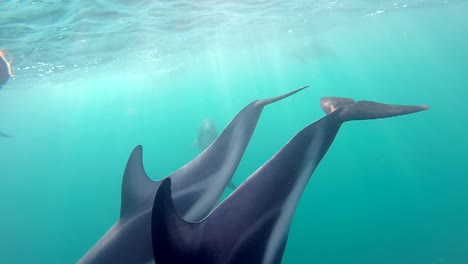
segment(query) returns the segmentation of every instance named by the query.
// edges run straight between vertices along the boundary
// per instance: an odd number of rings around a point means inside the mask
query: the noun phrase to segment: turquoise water
[[[317,104],[322,96],[340,96],[402,104],[428,104],[432,109],[418,114],[383,120],[346,123],[306,188],[295,215],[283,263],[468,263],[468,120],[466,106],[468,95],[468,3],[463,1],[262,1],[107,1],[0,1],[0,49],[5,49],[13,61],[16,77],[0,90],[0,130],[15,138],[0,138],[0,263],[75,263],[117,219],[119,214],[121,177],[128,156],[135,145],[143,144],[145,168],[152,179],[161,179],[199,154],[192,146],[201,119],[209,116],[221,130],[240,109],[253,100],[278,95],[304,85],[311,85],[308,90],[266,108],[234,179],[238,185],[286,143],[298,130],[324,115]]]

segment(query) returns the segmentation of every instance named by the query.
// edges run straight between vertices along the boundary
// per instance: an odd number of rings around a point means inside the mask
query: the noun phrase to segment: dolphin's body
[[[384,118],[412,113],[428,109],[424,106],[407,106],[389,105],[366,101],[355,102],[351,99],[331,97],[321,99],[321,105],[328,115],[309,125],[298,133],[276,154],[253,174],[203,220],[195,223],[186,221],[179,217],[173,203],[171,192],[175,187],[170,178],[163,181],[155,197],[152,218],[153,247],[156,264],[233,264],[237,263],[248,264],[276,264],[281,263],[292,219],[299,200],[313,172],[331,145],[343,122],[354,120]]]
[[[303,87],[278,97],[254,101],[241,110],[212,144],[192,161],[168,176],[172,181],[173,199],[178,214],[190,221],[198,221],[205,217],[215,206],[234,173],[254,131],[264,106],[281,100],[307,87]],[[154,196],[162,181],[152,181],[145,173],[142,161],[142,146],[137,146],[133,151],[129,159],[123,176],[120,219],[97,243],[78,263],[115,264],[139,264],[154,263],[151,235],[151,216]]]

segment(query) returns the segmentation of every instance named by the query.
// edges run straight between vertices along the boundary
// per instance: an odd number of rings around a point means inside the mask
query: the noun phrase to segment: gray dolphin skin
[[[232,264],[236,263],[251,264],[276,264],[281,263],[294,213],[300,198],[313,172],[328,150],[341,126],[345,121],[383,118],[413,113],[428,109],[426,106],[412,106],[390,105],[367,101],[356,102],[352,99],[333,97],[327,97],[321,99],[321,106],[327,115],[298,132],[284,147],[254,173],[203,220],[196,222],[188,222],[179,217],[173,202],[175,184],[169,179],[165,179],[156,193],[152,215],[153,250],[156,264],[176,264],[180,263],[191,264]]]
[[[178,215],[189,221],[198,221],[204,218],[217,204],[226,186],[231,179],[251,138],[263,109],[267,105],[290,96],[306,88],[306,86],[280,96],[266,99],[257,100],[249,104],[240,111],[211,145],[193,160],[167,177],[172,179],[172,191],[173,199]],[[138,264],[154,263],[152,244],[151,219],[154,196],[159,187],[161,181],[152,181],[144,171],[142,159],[142,146],[137,146],[130,155],[123,177],[121,196],[121,207],[120,218],[116,224],[81,258],[78,263],[121,264],[127,263]]]

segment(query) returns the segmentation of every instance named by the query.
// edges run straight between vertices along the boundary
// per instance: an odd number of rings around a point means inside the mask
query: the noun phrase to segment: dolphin
[[[197,136],[197,138],[194,143],[194,145],[198,145],[200,152],[203,152],[207,147],[213,143],[218,136],[218,130],[216,126],[213,121],[208,118],[204,118],[200,124]],[[228,184],[228,187],[233,190],[238,187],[231,180]]]
[[[197,138],[193,144],[198,146],[200,150],[200,152],[202,152],[210,145],[211,145],[218,136],[218,130],[216,126],[213,122],[213,121],[207,118],[204,118],[200,124],[197,136]]]
[[[6,84],[10,77],[14,77],[14,75],[12,72],[12,70],[11,61],[8,61],[6,57],[6,51],[0,49],[0,88],[2,88],[2,85]]]
[[[204,218],[217,204],[226,186],[232,177],[249,142],[262,112],[265,106],[288,97],[308,87],[304,86],[291,92],[275,97],[253,101],[239,112],[211,145],[190,162],[167,177],[172,179],[173,200],[178,214],[190,221],[198,221]],[[110,263],[114,264],[125,263],[139,264],[154,263],[151,235],[151,219],[154,196],[159,187],[161,181],[152,181],[145,173],[142,160],[142,146],[137,146],[130,155],[124,172],[122,185],[120,218],[114,226],[77,262],[83,264],[96,263],[103,264]]]
[[[427,106],[388,105],[370,101],[356,101],[348,98],[326,97],[321,100],[321,107],[328,115],[307,126],[299,132],[278,152],[255,172],[203,220],[195,222],[182,219],[174,206],[174,184],[171,178],[164,179],[155,195],[152,214],[152,237],[155,262],[159,264],[232,264],[236,263],[251,264],[276,264],[281,263],[294,213],[300,198],[311,176],[331,145],[342,124],[347,121],[382,118],[408,114],[428,109]]]

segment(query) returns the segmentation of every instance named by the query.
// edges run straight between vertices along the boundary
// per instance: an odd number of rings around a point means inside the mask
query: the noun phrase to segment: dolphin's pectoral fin
[[[160,261],[163,263],[181,263],[182,259],[177,259],[178,257],[185,259],[189,258],[188,253],[194,252],[193,247],[197,245],[197,240],[196,235],[199,224],[195,223],[190,223],[184,220],[177,214],[172,197],[171,184],[171,179],[168,177],[162,181],[156,193],[154,200],[152,214],[152,226],[151,230],[153,246],[153,251],[157,251],[160,259],[155,259],[156,262]],[[179,254],[182,252],[187,254]]]
[[[363,120],[385,118],[409,114],[425,110],[426,110],[430,107],[423,105],[399,105],[385,104],[372,101],[360,101],[356,102],[352,99],[348,98],[334,97],[325,97],[320,100],[320,105],[325,112],[329,114],[336,110],[340,109],[340,118],[342,122],[354,120]]]
[[[121,196],[121,207],[120,218],[122,219],[137,212],[147,203],[151,203],[154,195],[150,195],[155,192],[157,187],[158,182],[151,180],[147,175],[143,167],[142,154],[142,146],[138,145],[132,152],[128,160],[123,177]]]

